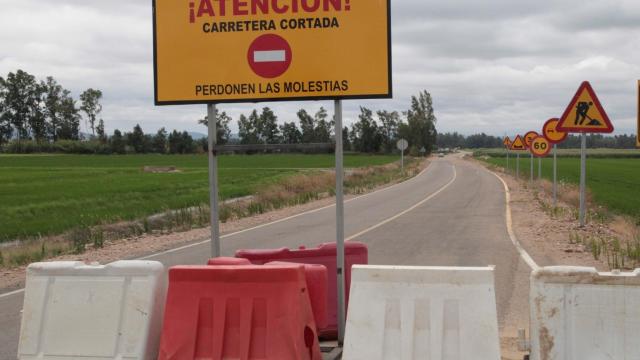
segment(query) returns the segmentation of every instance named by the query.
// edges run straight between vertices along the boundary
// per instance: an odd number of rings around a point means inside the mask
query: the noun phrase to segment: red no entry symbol
[[[247,56],[249,65],[256,74],[264,78],[275,78],[285,73],[291,64],[292,58],[292,54],[291,47],[285,39],[275,34],[266,34],[260,36],[253,41],[249,48]]]

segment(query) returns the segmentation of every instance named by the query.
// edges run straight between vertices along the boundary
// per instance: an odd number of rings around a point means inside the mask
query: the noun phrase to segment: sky
[[[405,111],[409,106],[411,96],[425,89],[433,95],[438,132],[458,132],[466,135],[483,132],[500,136],[539,130],[548,118],[560,116],[583,80],[590,80],[619,134],[635,132],[637,108],[636,82],[640,77],[640,0],[392,0],[393,99],[344,101],[344,120],[347,125],[356,121],[360,106],[378,109]],[[206,129],[196,122],[207,113],[204,105],[155,107],[153,101],[153,72],[151,0],[0,0],[0,77],[21,68],[41,79],[52,75],[76,97],[86,88],[98,88],[104,92],[102,117],[109,133],[117,128],[129,130],[138,122],[148,134],[161,127],[205,133]],[[220,105],[220,109],[234,117],[232,132],[238,130],[235,122],[240,114],[268,105],[277,113],[280,122],[296,120],[296,112],[303,107],[313,113],[322,106],[333,112],[333,102],[325,101]]]

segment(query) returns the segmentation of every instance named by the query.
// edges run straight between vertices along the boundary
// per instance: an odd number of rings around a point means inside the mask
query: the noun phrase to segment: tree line
[[[424,149],[424,153],[431,153],[436,143],[436,119],[431,95],[426,91],[422,91],[416,96],[412,96],[410,108],[403,112],[383,110],[375,111],[365,107],[360,107],[358,118],[350,127],[346,126],[342,129],[343,142],[345,150],[368,153],[389,153],[395,150],[396,142],[401,138],[407,139],[411,147],[411,151],[417,155]],[[296,113],[297,121],[286,121],[278,126],[278,117],[270,108],[266,107],[259,112],[255,109],[248,115],[240,115],[238,122],[238,143],[243,144],[289,144],[312,143],[332,143],[335,138],[335,119],[322,107],[313,115],[303,108]],[[217,122],[219,128],[228,129],[228,124],[232,119],[223,112]],[[207,120],[203,119],[200,123],[207,124]],[[222,139],[224,143],[230,139]]]
[[[51,77],[39,82],[31,75],[19,69],[4,79],[0,77],[0,142],[6,152],[57,152],[109,154],[150,153],[190,154],[207,151],[207,138],[195,140],[188,133],[175,130],[168,132],[164,127],[153,134],[145,134],[138,123],[130,132],[123,132],[117,129],[110,135],[105,134],[104,121],[98,118],[102,110],[100,90],[87,89],[80,97],[80,104],[76,104],[69,91],[65,89]],[[426,90],[412,97],[409,109],[403,112],[383,110],[375,111],[361,106],[357,121],[341,130],[345,151],[371,153],[389,153],[395,151],[397,140],[401,138],[408,140],[411,153],[415,155],[431,153],[437,143],[436,119],[431,95]],[[335,120],[324,107],[312,114],[303,108],[296,113],[297,119],[280,123],[276,114],[268,106],[239,116],[237,137],[232,136],[230,126],[233,120],[226,112],[217,113],[217,144],[280,144],[335,143]],[[83,115],[93,133],[89,141],[80,141],[80,124]],[[197,121],[206,127],[209,123],[206,117]]]
[[[66,89],[51,76],[39,81],[32,75],[22,70],[11,72],[5,77],[0,76],[0,146],[14,139],[19,143],[25,140],[32,140],[38,143],[65,140],[80,140],[80,121],[84,118],[93,134],[105,140],[104,121],[98,117],[102,109],[100,102],[103,92],[91,88],[84,91],[79,97],[79,101],[73,98],[70,91]]]
[[[471,149],[484,148],[502,148],[504,137],[491,136],[484,133],[467,136],[462,135],[456,132],[451,133],[446,133],[438,134],[437,141],[438,148],[467,148]],[[631,149],[636,148],[636,136],[624,134],[614,136],[599,134],[589,134],[587,137],[587,146],[591,148]],[[581,144],[580,136],[570,134],[565,141],[558,145],[558,148],[580,148]],[[511,140],[513,140],[513,136],[510,136]]]

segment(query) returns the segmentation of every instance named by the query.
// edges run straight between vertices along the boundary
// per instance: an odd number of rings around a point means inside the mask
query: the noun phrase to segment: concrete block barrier
[[[163,264],[152,261],[119,261],[106,265],[88,265],[82,262],[63,262],[35,263],[28,266],[20,336],[18,358],[26,360],[35,359],[155,359],[157,355],[166,288]]]
[[[530,306],[531,314],[531,360],[597,360],[606,359],[619,360],[640,359],[640,342],[638,338],[640,331],[640,269],[630,272],[599,272],[594,268],[558,266],[542,268],[532,273],[531,280]]]
[[[352,270],[351,304],[348,313],[343,360],[416,360],[420,359],[441,360],[500,360],[500,354],[493,267],[478,268],[386,266],[371,266],[355,265]]]
[[[327,269],[329,276],[327,286],[328,293],[326,307],[328,314],[328,321],[326,326],[321,326],[320,332],[320,336],[324,338],[331,339],[337,337],[337,296],[336,261],[337,250],[336,243],[325,243],[313,248],[309,248],[301,247],[297,249],[290,249],[286,248],[266,250],[240,250],[236,252],[236,257],[248,259],[255,264],[263,264],[274,261],[282,261],[298,263],[324,265]],[[363,243],[350,241],[345,243],[345,300],[347,307],[349,303],[349,293],[351,278],[351,269],[354,264],[368,264],[368,250],[367,245]]]

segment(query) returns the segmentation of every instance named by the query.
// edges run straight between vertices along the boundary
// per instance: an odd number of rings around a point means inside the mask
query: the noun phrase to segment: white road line
[[[446,184],[438,190],[422,200],[411,207],[377,224],[370,227],[347,238],[344,240],[348,241],[352,240],[362,235],[378,228],[414,210],[428,201],[439,194],[447,188],[456,180],[457,176],[457,172],[453,164],[452,167],[454,174],[453,178]]]
[[[506,212],[505,216],[506,220],[506,224],[508,233],[511,240],[516,249],[522,258],[532,270],[536,270],[540,268],[533,259],[522,246],[518,240],[513,230],[512,219],[510,204],[510,191],[508,186],[506,182],[496,173],[487,169],[484,169],[491,173],[495,176],[500,180],[504,187],[505,192]]]
[[[221,236],[222,239],[270,226],[302,216],[311,214],[330,208],[335,207],[335,204],[331,204],[320,208],[311,210],[304,212],[271,222],[263,224]],[[432,168],[431,164],[417,175],[410,179],[367,194],[361,195],[345,201],[347,203],[387,191],[401,185],[412,182],[417,179]],[[210,237],[205,240],[172,249],[138,258],[135,260],[145,260],[172,253],[198,246],[209,243],[210,241]],[[25,289],[20,289],[8,293],[0,294],[0,299],[23,293]]]

